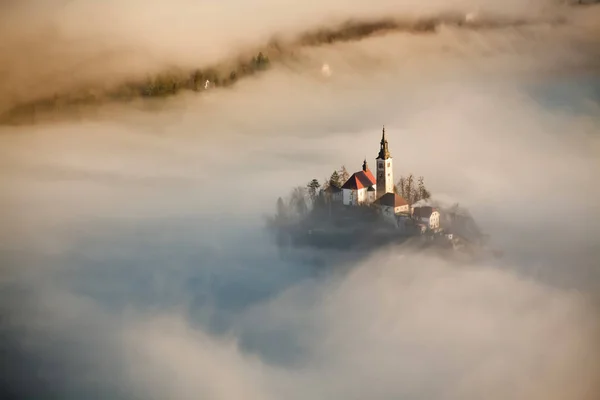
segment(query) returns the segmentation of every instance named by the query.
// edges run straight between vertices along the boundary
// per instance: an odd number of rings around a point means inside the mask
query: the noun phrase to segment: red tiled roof
[[[398,207],[403,206],[408,204],[406,200],[400,196],[394,193],[386,193],[383,195],[375,201],[375,203],[380,205],[392,207]]]
[[[369,187],[376,184],[376,180],[371,171],[367,169],[366,171],[360,171],[355,173],[346,181],[342,187],[342,189],[350,189],[355,190]]]

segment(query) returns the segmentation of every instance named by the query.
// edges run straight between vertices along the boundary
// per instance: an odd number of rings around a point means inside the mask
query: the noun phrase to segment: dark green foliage
[[[338,188],[342,186],[343,184],[342,180],[340,176],[337,171],[334,171],[331,175],[329,179],[329,184]]]
[[[321,186],[317,179],[313,179],[307,184],[308,192],[309,196],[313,204],[317,196],[318,190]]]
[[[240,62],[234,70],[223,76],[218,71],[223,68],[218,66],[204,70],[198,69],[190,72],[176,71],[168,71],[155,76],[149,77],[142,81],[124,83],[118,87],[95,94],[89,93],[81,93],[67,97],[57,94],[53,96],[30,103],[17,106],[13,111],[34,112],[39,109],[52,109],[60,106],[92,102],[104,99],[122,100],[131,99],[139,96],[144,97],[164,97],[174,95],[183,90],[201,91],[205,89],[205,82],[208,80],[212,86],[217,87],[232,84],[242,77],[258,71],[263,71],[269,67],[270,62],[267,56],[261,52],[250,60],[245,62]]]
[[[354,40],[380,32],[393,29],[397,27],[397,23],[391,20],[386,20],[369,23],[365,23],[359,24],[352,22],[347,23],[334,29],[322,29],[308,33],[302,36],[299,41],[303,45],[320,45],[324,43],[330,43],[342,41],[349,41]]]
[[[166,71],[158,75],[149,77],[140,81],[131,81],[109,89],[101,88],[88,88],[76,93],[60,94],[37,99],[33,101],[16,105],[11,109],[0,115],[0,121],[17,120],[22,120],[28,117],[33,117],[39,112],[47,112],[67,106],[74,106],[97,103],[108,100],[124,101],[140,97],[147,98],[160,98],[175,95],[183,90],[198,91],[204,91],[207,79],[210,83],[210,87],[224,87],[233,84],[239,79],[267,69],[270,65],[270,60],[264,53],[260,52],[249,60],[238,62],[235,68],[226,70],[224,65],[219,65],[203,70],[198,69],[186,72],[179,70]]]
[[[252,60],[251,64],[253,69],[259,71],[264,70],[268,67],[270,62],[268,57],[266,56],[261,52],[259,52],[257,56],[253,57]]]
[[[160,97],[173,95],[182,90],[187,90],[200,91],[204,90],[206,81],[210,82],[211,86],[217,87],[232,84],[242,77],[249,74],[267,69],[270,64],[269,58],[261,52],[248,62],[240,62],[237,67],[227,75],[221,77],[218,67],[203,70],[197,69],[188,74],[180,72],[165,73],[148,79],[143,82],[127,84],[127,90],[119,88],[114,91],[118,97],[129,97],[136,93],[144,97]]]
[[[191,74],[190,79],[190,89],[196,91],[203,89],[205,80],[203,74],[201,70],[196,70]]]

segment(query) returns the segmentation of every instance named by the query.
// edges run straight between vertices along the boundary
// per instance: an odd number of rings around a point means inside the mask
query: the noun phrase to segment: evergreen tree
[[[339,171],[334,171],[331,175],[329,179],[329,183],[330,185],[338,187],[338,188],[342,186],[345,181],[343,182],[340,181],[342,180],[338,172]]]
[[[320,184],[317,179],[313,179],[307,184],[308,192],[308,193],[312,202],[314,202],[316,198],[318,193],[318,189],[320,188]]]
[[[269,60],[262,52],[259,52],[257,56],[252,58],[252,64],[254,69],[257,70],[262,70],[266,69],[270,61]]]

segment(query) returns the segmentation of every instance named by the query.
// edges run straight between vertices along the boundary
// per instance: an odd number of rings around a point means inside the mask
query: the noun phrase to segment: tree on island
[[[431,196],[430,192],[427,190],[424,184],[424,177],[420,176],[418,179],[417,197],[418,197],[417,201],[422,200],[426,200],[430,198]]]
[[[412,174],[410,174],[406,177],[405,181],[405,185],[404,189],[406,197],[405,198],[409,204],[410,205],[412,205],[415,201],[415,191],[414,178]]]
[[[259,52],[257,56],[252,58],[252,67],[256,70],[262,70],[266,69],[270,62],[269,58],[266,56],[261,52]]]
[[[339,174],[338,175],[338,171],[334,171],[331,175],[329,179],[329,185],[337,187],[341,187],[343,184],[342,180]]]
[[[317,179],[313,179],[307,184],[308,192],[311,202],[315,203],[314,202],[318,194],[318,190],[321,186]]]
[[[306,187],[298,186],[292,190],[289,204],[291,209],[295,211],[299,216],[304,216],[308,211],[308,206],[306,203]]]
[[[350,175],[344,165],[343,164],[341,168],[338,172],[340,186],[344,184],[350,177]]]
[[[405,187],[405,178],[402,176],[401,176],[398,181],[398,182],[395,186],[395,192],[403,198],[407,199],[406,198]]]
[[[425,200],[430,198],[431,194],[425,186],[423,176],[419,177],[417,182],[415,185],[415,179],[412,173],[407,176],[408,177],[401,176],[395,188],[395,192],[405,199],[409,205],[411,205],[421,200]]]

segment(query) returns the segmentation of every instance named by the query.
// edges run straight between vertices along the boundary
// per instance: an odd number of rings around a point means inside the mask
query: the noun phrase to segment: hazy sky
[[[6,45],[0,47],[2,106],[72,87],[154,73],[165,66],[200,67],[263,45],[275,34],[294,35],[351,18],[359,21],[385,17],[412,19],[443,11],[477,11],[491,19],[509,16],[527,19],[526,25],[476,29],[441,26],[432,34],[397,32],[353,42],[295,49],[294,56],[273,64],[270,70],[227,89],[183,95],[150,104],[108,104],[72,119],[68,109],[59,121],[0,127],[0,217],[2,344],[7,356],[1,361],[3,391],[12,398],[123,399],[388,399],[594,399],[598,398],[600,307],[599,237],[600,103],[598,7],[577,11],[547,2],[424,1],[318,2],[295,3],[260,0],[215,2],[169,1],[154,4],[131,0],[98,3],[89,1],[6,3],[2,19]],[[310,252],[299,251],[290,258],[281,257],[263,228],[263,216],[274,211],[276,198],[314,178],[321,180],[344,163],[351,172],[360,168],[364,157],[373,164],[384,123],[397,174],[423,174],[436,199],[466,206],[505,258],[474,264],[453,262],[403,249],[385,249],[361,258],[326,258],[325,265]],[[326,62],[333,73],[327,79],[319,71]],[[546,23],[561,16],[561,25]]]

